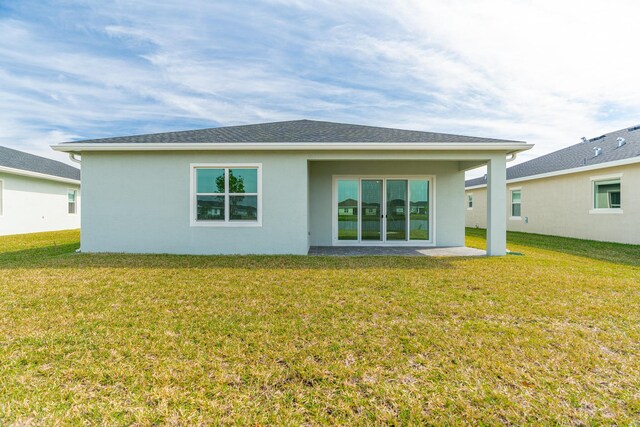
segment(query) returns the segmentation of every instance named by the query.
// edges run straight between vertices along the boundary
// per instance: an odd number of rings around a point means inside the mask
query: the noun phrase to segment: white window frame
[[[4,215],[3,214],[4,202],[4,181],[0,179],[0,216]]]
[[[68,188],[67,195],[67,214],[70,215],[77,215],[78,211],[78,190],[74,188]],[[69,202],[68,197],[70,192],[74,192],[74,210],[73,212],[69,212]]]
[[[510,199],[509,210],[510,208],[509,216],[509,220],[522,220],[522,187],[511,187],[513,188],[509,188]],[[513,216],[513,204],[514,206],[513,197],[513,192],[515,191],[519,191],[520,193],[520,200],[518,203],[520,206],[520,216]]]
[[[473,210],[473,193],[467,193],[467,201],[466,199],[467,210]],[[470,203],[471,201],[471,207],[470,205],[469,201]]]
[[[618,173],[616,174],[602,175],[598,176],[594,176],[590,177],[591,194],[590,203],[591,207],[588,214],[623,214],[622,203],[622,181],[623,173]],[[600,181],[614,180],[615,178],[620,180],[621,208],[595,208],[595,190],[596,184]]]
[[[190,227],[262,227],[262,163],[191,163],[189,172],[190,176],[190,210]],[[196,171],[201,168],[218,169],[225,169],[225,190],[228,189],[228,176],[227,169],[257,169],[257,193],[239,194],[225,192],[225,220],[220,220],[216,221],[210,220],[196,220],[197,209],[196,184],[197,186]],[[229,197],[235,195],[246,195],[257,196],[257,220],[253,221],[229,220]]]

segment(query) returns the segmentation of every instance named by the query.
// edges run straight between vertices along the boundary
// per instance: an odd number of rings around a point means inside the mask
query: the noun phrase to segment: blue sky
[[[470,1],[323,1],[319,0],[225,1],[56,1],[0,1],[0,144],[62,160],[66,157],[49,149],[49,144],[68,140],[305,118],[524,140],[537,144],[535,149],[517,159],[522,161],[578,142],[581,136],[590,137],[640,123],[640,63],[636,54],[640,31],[635,18],[640,15],[640,1]]]

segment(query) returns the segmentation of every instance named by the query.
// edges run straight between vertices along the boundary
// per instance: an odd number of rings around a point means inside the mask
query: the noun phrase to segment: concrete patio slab
[[[466,247],[438,247],[432,248],[400,246],[314,246],[309,249],[308,255],[313,256],[424,256],[447,257],[486,256],[486,251],[478,249]]]

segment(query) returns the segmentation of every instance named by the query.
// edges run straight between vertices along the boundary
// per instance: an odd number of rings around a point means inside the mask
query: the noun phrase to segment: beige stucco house
[[[507,169],[506,220],[508,230],[632,244],[640,244],[640,126],[635,126],[590,139],[585,139],[580,143],[514,166]],[[466,181],[466,227],[486,228],[486,179],[481,177]]]

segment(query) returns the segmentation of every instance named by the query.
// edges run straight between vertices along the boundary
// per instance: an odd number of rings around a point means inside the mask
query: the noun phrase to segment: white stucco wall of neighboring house
[[[534,179],[507,183],[507,230],[614,242],[640,244],[640,167],[640,162],[622,166],[603,168],[539,179]],[[621,208],[619,212],[593,212],[593,178],[597,179],[620,176]],[[486,188],[471,188],[466,190],[466,194],[473,194],[474,205],[472,210],[466,210],[466,226],[486,228]],[[521,218],[511,218],[510,211],[511,189],[521,189]]]
[[[80,185],[76,183],[70,183],[9,173],[0,172],[0,235],[8,235],[80,228],[81,212],[81,204]],[[73,189],[77,191],[76,213],[71,215],[68,211],[68,189]]]

